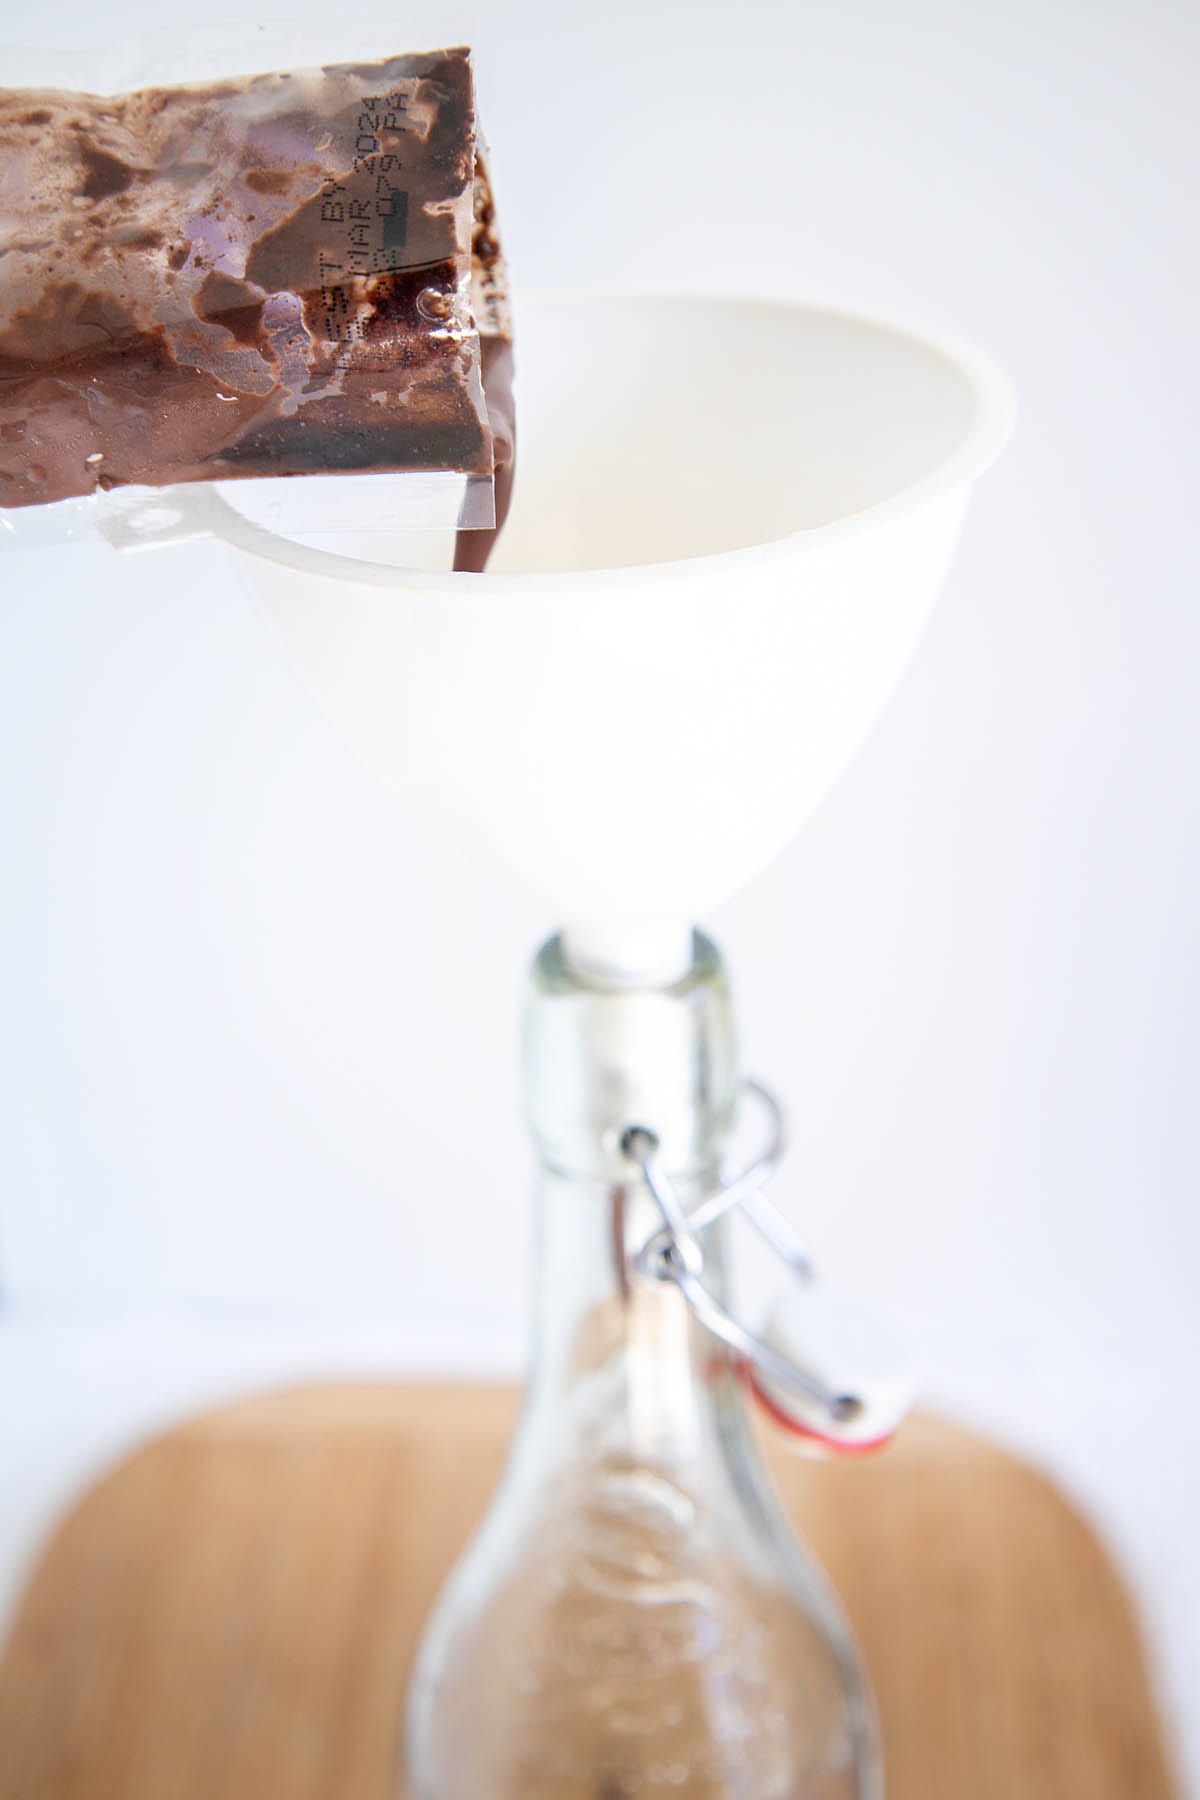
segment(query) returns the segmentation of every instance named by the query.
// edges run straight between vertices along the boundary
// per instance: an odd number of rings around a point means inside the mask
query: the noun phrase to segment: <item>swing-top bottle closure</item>
[[[893,1435],[911,1405],[914,1385],[904,1351],[887,1325],[858,1305],[830,1292],[818,1281],[809,1249],[762,1190],[778,1169],[784,1147],[784,1121],[777,1101],[761,1083],[738,1080],[729,992],[718,951],[701,933],[695,933],[692,967],[675,982],[658,988],[607,988],[580,977],[565,961],[559,939],[546,944],[534,967],[534,1002],[527,1021],[525,1052],[532,1130],[544,1163],[566,1175],[615,1187],[638,1180],[651,1195],[662,1223],[646,1239],[634,1261],[641,1280],[674,1283],[701,1325],[731,1349],[749,1391],[777,1425],[817,1448],[854,1455],[880,1447]],[[719,1221],[743,1216],[768,1245],[786,1271],[786,1284],[761,1331],[744,1324],[706,1277],[705,1237]],[[764,1115],[766,1135],[763,1149],[740,1168],[731,1162],[726,1149],[745,1097]]]

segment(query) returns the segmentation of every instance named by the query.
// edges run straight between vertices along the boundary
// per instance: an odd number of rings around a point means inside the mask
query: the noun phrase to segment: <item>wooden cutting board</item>
[[[443,1576],[487,1502],[515,1412],[509,1390],[425,1385],[329,1386],[253,1400],[183,1426],[126,1461],[83,1498],[54,1534],[34,1574],[0,1665],[0,1800],[394,1800],[400,1704],[422,1622]],[[1040,1474],[978,1439],[931,1419],[915,1419],[883,1458],[841,1465],[805,1463],[777,1445],[771,1454],[791,1513],[841,1590],[871,1669],[882,1719],[890,1800],[1168,1800],[1172,1790],[1130,1606],[1095,1535]]]

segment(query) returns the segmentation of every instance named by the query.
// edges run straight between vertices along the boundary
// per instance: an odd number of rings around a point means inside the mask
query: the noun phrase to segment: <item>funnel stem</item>
[[[672,984],[688,971],[693,962],[693,932],[690,923],[673,920],[651,920],[613,924],[609,923],[573,925],[562,930],[561,938],[564,961],[581,977],[605,986],[620,987],[659,987]]]

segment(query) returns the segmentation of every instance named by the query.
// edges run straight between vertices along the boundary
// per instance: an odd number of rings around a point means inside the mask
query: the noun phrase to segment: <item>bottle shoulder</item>
[[[739,1424],[730,1409],[726,1441],[698,1455],[694,1444],[674,1458],[664,1447],[649,1461],[622,1442],[574,1443],[556,1468],[543,1462],[532,1492],[518,1459],[443,1602],[414,1691],[414,1737],[422,1763],[439,1771],[431,1797],[487,1791],[495,1800],[596,1799],[598,1771],[611,1769],[612,1794],[648,1800],[684,1792],[699,1799],[858,1800],[869,1707],[843,1627],[820,1576],[775,1520],[770,1496],[751,1457],[739,1468]]]

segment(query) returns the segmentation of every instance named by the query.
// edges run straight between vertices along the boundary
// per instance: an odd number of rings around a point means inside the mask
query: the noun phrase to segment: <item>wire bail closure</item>
[[[744,1169],[721,1183],[689,1213],[684,1209],[659,1159],[659,1139],[651,1128],[635,1124],[625,1128],[619,1149],[638,1166],[663,1218],[663,1227],[649,1238],[637,1256],[636,1267],[645,1278],[674,1281],[698,1320],[769,1382],[818,1408],[834,1428],[852,1425],[864,1411],[864,1401],[856,1392],[840,1390],[750,1329],[719,1301],[703,1280],[704,1256],[701,1234],[725,1216],[739,1210],[801,1285],[815,1283],[815,1268],[807,1246],[762,1191],[781,1161],[786,1139],[782,1107],[766,1087],[747,1078],[741,1089],[755,1098],[767,1114],[769,1134],[766,1148]]]

